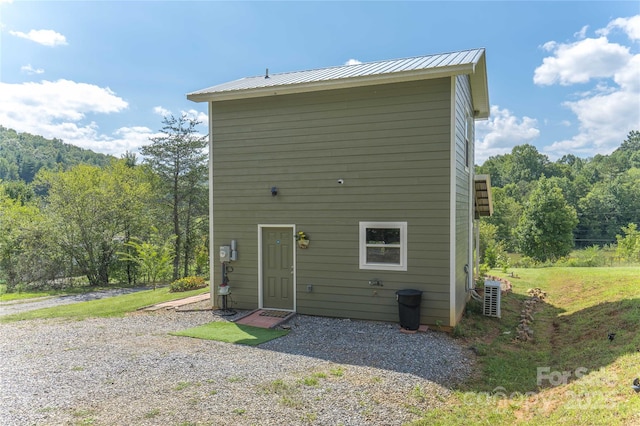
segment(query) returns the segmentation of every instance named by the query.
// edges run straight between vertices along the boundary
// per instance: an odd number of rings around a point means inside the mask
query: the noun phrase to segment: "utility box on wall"
[[[501,283],[498,281],[492,281],[486,280],[484,287],[484,294],[483,315],[488,316],[500,318],[501,316],[501,311],[500,307],[501,299]]]
[[[229,262],[231,259],[231,247],[229,246],[220,246],[220,250],[219,254],[220,258],[220,262]]]

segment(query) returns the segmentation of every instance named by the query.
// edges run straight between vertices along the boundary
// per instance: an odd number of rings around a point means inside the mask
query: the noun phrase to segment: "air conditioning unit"
[[[492,281],[486,280],[484,287],[484,295],[483,314],[486,316],[501,318],[501,311],[500,307],[501,299],[501,283],[498,281]]]

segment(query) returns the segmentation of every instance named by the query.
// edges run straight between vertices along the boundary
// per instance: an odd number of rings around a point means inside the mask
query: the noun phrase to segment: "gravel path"
[[[46,298],[23,299],[7,302],[0,302],[0,316],[24,312],[51,307],[111,297],[138,292],[151,289],[149,287],[139,287],[135,288],[122,288],[105,290],[73,295],[45,297]]]
[[[444,333],[430,332],[410,335],[400,333],[396,324],[299,316],[290,320],[291,332],[287,336],[253,347],[174,336],[167,333],[217,320],[226,321],[210,312],[164,312],[136,313],[123,318],[100,318],[81,321],[49,320],[26,321],[0,325],[0,424],[5,425],[201,425],[399,425],[419,418],[419,413],[442,404],[455,383],[469,375],[473,367],[470,352]]]

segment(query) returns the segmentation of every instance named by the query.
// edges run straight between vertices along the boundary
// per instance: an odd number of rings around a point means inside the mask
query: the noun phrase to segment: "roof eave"
[[[470,79],[472,94],[474,113],[474,119],[488,119],[490,114],[490,108],[488,90],[485,53],[483,52],[476,65],[474,72],[470,74]]]
[[[463,74],[474,74],[474,64],[469,63],[454,66],[429,69],[414,70],[405,72],[382,74],[305,83],[237,90],[222,92],[195,92],[187,94],[187,99],[196,102],[214,102],[282,95],[338,89],[384,84],[440,78]],[[486,88],[486,73],[482,67],[485,84]]]

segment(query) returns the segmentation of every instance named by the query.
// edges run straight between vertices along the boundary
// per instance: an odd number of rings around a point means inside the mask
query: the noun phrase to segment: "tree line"
[[[0,125],[0,182],[19,181],[31,183],[40,169],[56,170],[60,169],[65,170],[79,164],[91,164],[99,166],[107,166],[113,157],[64,143],[58,139],[49,140],[43,137],[26,133],[19,133],[12,129],[6,128]]]
[[[599,247],[617,243],[626,237],[638,243],[630,257],[640,257],[640,240],[637,236],[637,229],[640,225],[640,131],[631,131],[618,148],[609,155],[597,155],[592,158],[580,158],[574,155],[566,155],[554,162],[528,144],[514,147],[511,153],[492,157],[476,168],[476,174],[487,174],[491,176],[494,214],[481,220],[482,258],[488,255],[491,266],[495,266],[495,260],[498,252],[519,252],[539,262],[552,261],[569,254],[574,248]]]
[[[62,146],[51,163],[42,163],[31,179],[5,179],[0,182],[0,280],[9,292],[19,286],[26,288],[52,285],[71,277],[84,276],[91,286],[102,286],[115,282],[133,284],[156,283],[194,274],[206,274],[208,266],[208,243],[207,138],[197,134],[198,121],[183,115],[179,117],[168,116],[163,119],[159,137],[150,138],[150,144],[141,148],[142,162],[135,154],[127,153],[119,159],[87,156],[88,161],[79,160],[77,151],[56,140],[50,141],[0,127],[0,136],[11,136],[0,140],[0,165],[7,162],[4,155],[25,158],[30,149],[35,148],[34,156],[40,148],[51,153]]]
[[[196,132],[197,121],[184,116],[163,118],[160,137],[151,138],[149,144],[141,148],[142,160],[128,152],[120,158],[97,156],[70,147],[57,140],[52,141],[0,127],[0,170],[14,170],[0,181],[0,282],[10,291],[18,286],[37,286],[59,282],[63,278],[84,276],[91,285],[98,286],[116,282],[133,284],[155,283],[192,275],[208,275],[208,205],[207,140]],[[506,252],[519,252],[539,262],[558,259],[576,248],[616,243],[629,257],[640,257],[640,132],[633,130],[613,153],[584,159],[569,154],[554,162],[530,145],[515,146],[511,153],[492,157],[476,168],[476,174],[489,174],[492,180],[494,215],[481,219],[481,260],[493,267]],[[30,180],[20,178],[20,171],[28,158],[38,158]]]

